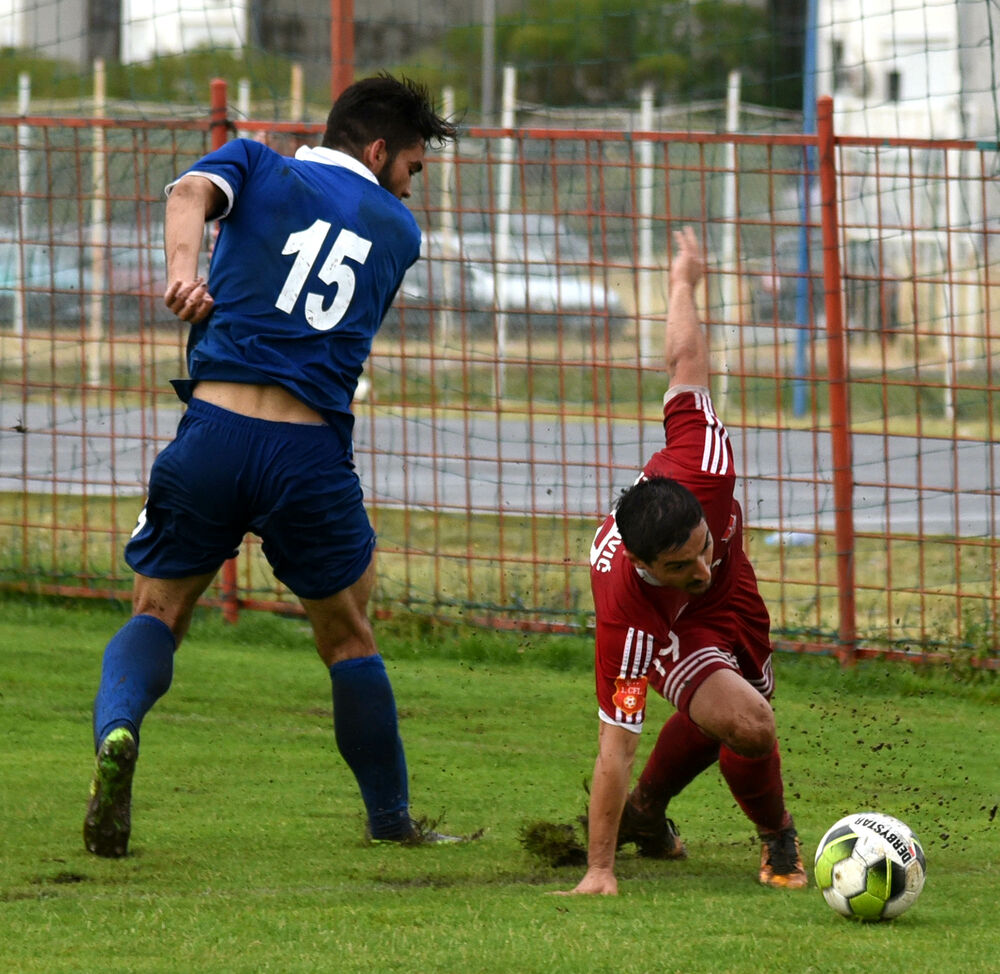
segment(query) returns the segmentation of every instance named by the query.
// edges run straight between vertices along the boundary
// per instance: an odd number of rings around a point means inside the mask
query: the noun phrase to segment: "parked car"
[[[844,307],[845,325],[851,331],[871,337],[884,336],[891,339],[899,328],[900,281],[892,265],[890,248],[881,246],[878,238],[850,239],[846,246],[842,271],[844,280]]]
[[[508,336],[560,329],[579,331],[590,329],[622,329],[628,319],[620,295],[601,281],[585,258],[587,244],[576,236],[560,245],[558,263],[554,251],[546,251],[538,238],[526,247],[524,237],[511,233],[500,247],[493,236],[480,232],[435,231],[425,234],[422,258],[408,271],[386,324],[391,329],[398,318],[410,327],[428,327],[433,320],[440,328],[447,318],[459,320],[472,330],[494,329],[502,313]]]
[[[136,327],[140,321],[172,319],[161,301],[166,279],[165,260],[161,245],[142,241],[118,227],[109,227],[107,244],[93,248],[86,234],[58,235],[46,242],[32,239],[19,239],[13,228],[0,228],[0,327],[76,327],[93,313],[92,298],[100,296],[96,309],[101,318],[120,328]],[[23,297],[20,323],[14,321],[18,306],[17,294]]]
[[[562,263],[579,265],[587,262],[590,256],[590,247],[585,236],[571,231],[564,221],[550,214],[526,212],[512,212],[504,215],[503,224],[506,228],[508,243],[507,251],[524,256],[533,263],[548,263],[558,258]],[[471,255],[493,250],[501,223],[501,214],[482,211],[465,211],[460,216],[461,237],[465,250]]]
[[[78,323],[85,312],[89,283],[89,273],[80,265],[78,248],[59,244],[51,246],[37,241],[0,240],[0,326],[10,328],[29,328],[33,325],[55,326]]]
[[[162,302],[167,279],[165,254],[162,244],[162,231],[152,233],[149,238],[135,239],[112,230],[105,258],[106,271],[103,286],[109,298],[108,311],[118,328],[130,328],[140,323],[161,322],[174,323],[176,319]]]
[[[822,319],[824,306],[823,265],[823,248],[821,234],[817,230],[810,234],[808,242],[808,270],[803,271],[802,265],[800,232],[793,230],[775,235],[773,257],[769,255],[748,261],[753,321],[757,324],[779,323],[785,325],[796,324],[798,315],[798,298],[800,285],[806,286],[807,308],[811,308],[810,319]]]
[[[408,270],[382,327],[383,333],[392,333],[404,327],[410,334],[430,333],[432,327],[438,334],[451,328],[480,333],[491,328],[493,307],[492,293],[493,285],[491,276],[478,265],[459,259],[435,255],[422,257]]]
[[[798,231],[783,232],[775,236],[774,256],[748,262],[754,322],[759,324],[776,323],[793,326],[797,320],[799,284],[806,285],[811,321],[825,321],[824,254],[820,230],[815,228],[809,238],[809,269],[804,273],[801,268],[801,240]],[[849,239],[840,254],[844,322],[849,330],[860,332],[892,334],[898,325],[899,279],[888,266],[877,239]]]
[[[507,314],[516,330],[567,329],[578,331],[592,328],[620,330],[626,321],[625,311],[618,293],[593,277],[552,262],[545,263],[516,259],[495,265],[496,307]]]

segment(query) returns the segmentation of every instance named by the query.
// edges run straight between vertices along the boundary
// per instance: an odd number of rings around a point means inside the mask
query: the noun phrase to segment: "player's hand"
[[[685,226],[682,230],[673,232],[676,249],[676,253],[671,264],[670,273],[670,282],[672,286],[681,285],[687,285],[693,288],[702,277],[704,270],[704,265],[697,236],[691,226]]]
[[[556,895],[617,895],[618,891],[617,881],[612,870],[590,868],[580,882],[573,890],[563,891],[556,891]]]
[[[203,321],[211,312],[214,306],[214,299],[208,290],[204,278],[197,278],[192,281],[175,281],[169,285],[164,295],[164,301],[168,309],[180,319],[193,324]]]

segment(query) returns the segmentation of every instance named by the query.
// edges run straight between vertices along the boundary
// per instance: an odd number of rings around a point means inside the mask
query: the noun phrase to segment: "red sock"
[[[759,830],[777,831],[791,823],[784,806],[780,756],[776,742],[772,752],[764,757],[754,758],[742,757],[726,747],[721,748],[719,761],[722,774],[737,802],[747,816]]]
[[[715,763],[719,755],[719,742],[709,738],[684,714],[678,711],[671,716],[661,730],[655,745],[640,776],[636,789],[637,803],[652,811],[665,809],[667,803],[703,771]]]

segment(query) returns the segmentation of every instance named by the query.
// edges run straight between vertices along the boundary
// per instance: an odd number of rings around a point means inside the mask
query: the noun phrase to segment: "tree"
[[[667,98],[688,100],[723,97],[730,69],[741,69],[746,84],[755,85],[766,80],[771,40],[765,9],[740,0],[538,0],[528,17],[508,18],[498,23],[498,58],[517,66],[522,97],[552,105],[613,104],[634,101],[639,87],[650,82]]]

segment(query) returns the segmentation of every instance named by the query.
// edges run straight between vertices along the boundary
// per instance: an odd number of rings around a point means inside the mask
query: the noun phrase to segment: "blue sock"
[[[340,752],[356,777],[368,815],[370,832],[373,838],[400,838],[410,832],[407,768],[402,742],[399,735],[397,711],[391,686],[381,655],[344,660],[330,666],[333,696],[333,719],[336,741]]]
[[[110,732],[119,727],[128,727],[138,743],[140,725],[145,714],[170,686],[173,672],[173,658],[176,642],[170,628],[158,618],[148,615],[137,615],[122,627],[109,642],[104,652],[101,680],[94,704],[93,720],[95,751]]]

